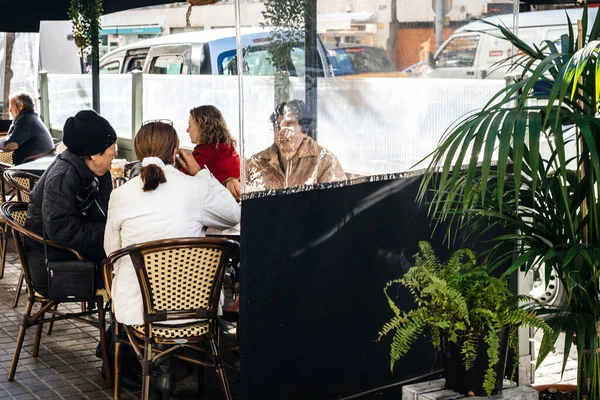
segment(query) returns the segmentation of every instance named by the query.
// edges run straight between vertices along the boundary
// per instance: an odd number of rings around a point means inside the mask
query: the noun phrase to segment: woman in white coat
[[[205,227],[228,228],[238,224],[240,220],[240,208],[228,190],[213,177],[208,170],[200,168],[191,154],[179,148],[179,142],[176,131],[171,125],[161,122],[150,122],[142,126],[136,135],[134,142],[134,150],[142,165],[139,175],[113,191],[109,203],[104,245],[107,254],[130,245],[153,240],[183,237],[204,236]],[[117,321],[128,325],[143,324],[143,302],[134,268],[129,258],[122,258],[115,264],[112,291],[113,304]],[[189,175],[180,172],[174,165],[176,161],[179,167],[185,170]]]

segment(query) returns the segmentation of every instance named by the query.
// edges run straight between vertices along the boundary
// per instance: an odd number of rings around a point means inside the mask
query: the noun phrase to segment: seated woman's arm
[[[241,197],[241,187],[240,180],[237,178],[232,177],[227,179],[223,182],[223,184],[229,191],[235,199],[237,201],[239,201]]]
[[[202,180],[203,188],[199,190],[204,193],[200,206],[200,212],[201,216],[200,221],[204,226],[219,228],[228,228],[236,225],[240,222],[241,212],[241,208],[228,190],[211,175],[209,171],[204,169],[195,174],[195,179]]]

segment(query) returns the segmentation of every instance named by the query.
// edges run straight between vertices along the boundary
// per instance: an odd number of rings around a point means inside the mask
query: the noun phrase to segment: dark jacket
[[[52,138],[48,130],[34,111],[30,109],[25,109],[20,112],[9,129],[7,138],[2,141],[2,145],[11,142],[17,143],[18,147],[13,154],[13,164],[21,164],[25,158],[45,153],[54,147]]]
[[[109,172],[100,178],[96,176],[79,157],[67,150],[56,159],[42,176],[31,193],[26,223],[26,227],[42,236],[42,207],[47,238],[62,246],[77,250],[86,259],[100,261],[105,255],[103,245],[104,233],[109,196],[112,189],[112,180]],[[28,255],[28,262],[34,287],[41,294],[47,295],[47,273],[42,245],[27,239],[25,243]],[[56,249],[48,248],[50,261],[73,259],[72,254]]]

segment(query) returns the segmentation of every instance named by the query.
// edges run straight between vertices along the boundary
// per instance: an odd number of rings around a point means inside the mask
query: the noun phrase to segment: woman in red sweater
[[[234,147],[237,143],[231,136],[221,112],[215,107],[211,105],[203,105],[190,110],[187,132],[189,133],[192,143],[196,144],[192,154],[200,166],[208,168],[215,178],[225,186],[231,192],[235,199],[239,200],[241,195],[240,180],[240,158]]]

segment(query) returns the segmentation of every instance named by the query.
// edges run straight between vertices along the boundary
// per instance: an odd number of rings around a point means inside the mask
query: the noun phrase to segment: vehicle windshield
[[[249,76],[273,76],[275,73],[275,68],[271,60],[271,56],[267,48],[263,46],[248,47],[244,52],[244,75]],[[295,47],[290,50],[289,57],[287,61],[287,65],[290,76],[301,77],[305,77],[305,63],[304,48]],[[237,57],[233,55],[222,59],[220,67],[220,73],[227,75],[237,75]]]
[[[327,49],[328,58],[335,76],[339,76],[359,74],[385,72],[395,72],[396,68],[383,49],[377,47],[363,46],[354,46],[352,47],[340,47]]]

